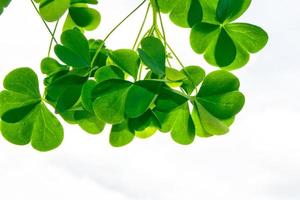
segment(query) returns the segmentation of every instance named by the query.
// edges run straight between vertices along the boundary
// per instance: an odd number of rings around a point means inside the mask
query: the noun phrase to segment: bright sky
[[[127,147],[118,149],[111,147],[108,143],[109,128],[98,136],[88,135],[75,126],[65,125],[65,139],[63,145],[56,150],[48,153],[40,153],[33,150],[30,146],[20,147],[10,144],[0,137],[0,199],[11,200],[29,199],[34,200],[72,199],[77,200],[87,199],[92,200],[100,199],[109,200],[196,200],[200,199],[211,200],[229,199],[234,200],[300,200],[300,133],[299,129],[300,111],[300,70],[299,65],[300,45],[300,23],[299,10],[300,4],[298,0],[254,0],[247,13],[239,20],[260,25],[269,33],[270,38],[268,46],[257,55],[251,57],[251,62],[244,68],[235,72],[240,78],[242,86],[241,90],[246,94],[247,100],[246,106],[237,119],[229,134],[225,136],[206,139],[198,138],[192,145],[185,147],[175,144],[168,134],[157,134],[148,140],[136,140]],[[47,53],[49,36],[33,9],[29,1],[14,1],[0,18],[0,80],[2,81],[6,73],[17,67],[30,66],[39,73],[39,62]],[[100,0],[103,20],[100,29],[88,36],[102,37],[124,16],[141,1],[138,0]],[[194,64],[203,66],[210,70],[201,57],[192,52],[188,43],[188,30],[178,28],[171,24],[167,26],[167,36],[186,65]],[[107,41],[110,48],[131,48],[133,41],[145,7]]]

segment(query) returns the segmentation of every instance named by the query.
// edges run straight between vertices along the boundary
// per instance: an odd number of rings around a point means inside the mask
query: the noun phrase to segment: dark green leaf
[[[74,4],[76,5],[72,5],[69,10],[69,14],[72,20],[77,26],[86,30],[93,30],[97,28],[100,23],[101,19],[101,16],[97,10],[83,6],[80,4]]]
[[[222,29],[215,47],[215,56],[218,66],[223,67],[230,65],[230,64],[235,60],[237,52],[236,47],[233,41],[226,31],[222,28]]]
[[[138,50],[141,59],[144,64],[151,69],[152,72],[158,75],[163,75],[165,74],[165,70],[166,54],[164,46],[160,40],[154,37],[147,37],[142,40],[141,45],[142,48]]]
[[[128,123],[131,130],[135,130],[135,136],[139,137],[140,138],[147,138],[152,136],[156,132],[158,128],[160,128],[159,120],[158,119],[152,111],[153,110],[149,110],[137,118],[131,119],[128,120]]]
[[[191,27],[197,23],[200,23],[202,20],[203,14],[202,7],[199,0],[180,0],[176,5],[170,14],[170,18],[172,22],[179,26],[184,27]]]
[[[248,8],[251,2],[251,0],[219,0],[216,13],[217,13],[217,18],[220,23],[222,23],[225,21],[229,22],[234,20],[241,16]]]
[[[239,81],[237,77],[230,73],[226,71],[216,71],[209,74],[204,80],[199,92],[197,96],[197,101],[203,105],[203,107],[213,115],[220,119],[227,119],[232,117],[236,115],[242,108],[244,104],[245,100],[243,94],[238,91],[239,87]]]
[[[149,109],[155,98],[156,94],[155,92],[144,87],[145,84],[159,84],[161,83],[146,81],[141,81],[133,85],[130,88],[127,95],[125,107],[125,113],[128,118],[135,118],[140,116],[146,112]],[[156,87],[158,86],[154,86],[152,87]]]
[[[68,30],[64,32],[61,36],[61,41],[63,45],[56,45],[55,48],[55,52],[56,54],[59,58],[61,60],[68,65],[73,67],[76,68],[83,68],[88,67],[90,66],[90,62],[89,45],[87,40],[83,34],[77,29],[72,29],[74,30]]]

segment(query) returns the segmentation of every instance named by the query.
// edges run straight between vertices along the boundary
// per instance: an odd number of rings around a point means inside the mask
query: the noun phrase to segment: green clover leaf
[[[255,53],[261,50],[266,44],[268,40],[268,36],[266,32],[259,27],[250,24],[242,23],[231,23],[245,12],[249,6],[251,2],[250,0],[220,0],[215,8],[214,17],[211,13],[204,21],[196,24],[192,29],[190,39],[191,46],[194,51],[199,54],[204,54],[204,57],[209,64],[231,70],[239,68],[248,63],[250,53]]]
[[[195,136],[195,127],[192,118],[190,114],[188,103],[186,102],[180,106],[170,112],[161,112],[157,110],[154,110],[155,113],[161,125],[161,127],[160,131],[163,132],[171,132],[171,136],[174,141],[180,144],[185,145],[191,144],[194,140]]]
[[[157,0],[157,5],[159,6],[161,12],[170,14],[169,16],[172,22],[177,25],[185,28],[192,27],[197,23],[201,22],[203,17],[203,11],[200,0],[172,0],[174,1],[166,0]]]
[[[157,38],[151,36],[144,38],[141,42],[141,48],[138,49],[139,55],[142,61],[146,66],[150,68],[153,73],[157,75],[165,75],[166,52],[163,43]]]
[[[70,5],[70,0],[35,0],[35,2],[39,3],[39,9],[41,17],[45,20],[49,22],[53,22],[59,20],[68,9]]]
[[[132,118],[128,120],[128,124],[131,130],[134,130],[135,136],[139,138],[145,139],[150,137],[156,133],[156,131],[160,128],[160,124],[159,120],[155,114],[151,109],[149,109],[142,115],[136,118]]]
[[[84,83],[88,80],[87,79],[86,77],[79,76],[75,74],[69,73],[66,74],[62,76],[61,76],[54,80],[51,84],[46,87],[45,96],[48,102],[52,104],[55,107],[55,111],[60,114],[66,111],[71,108],[78,102],[81,95],[82,88]]]
[[[31,144],[36,150],[43,151],[49,151],[59,146],[63,139],[63,129],[60,123],[44,104],[41,99],[38,86],[38,80],[36,74],[29,68],[20,68],[11,72],[5,77],[4,84],[5,90],[0,93],[0,105],[1,127],[1,132],[5,139],[14,144],[21,145],[25,145],[31,142]]]
[[[240,84],[238,78],[232,74],[226,71],[220,70],[211,73],[207,75],[202,84],[200,90],[195,99],[193,112],[192,114],[196,129],[196,134],[200,136],[222,135],[228,132],[228,121],[231,121],[237,113],[239,113],[245,103],[245,99],[243,94],[238,91]]]
[[[68,29],[78,28],[84,30],[91,31],[96,29],[99,25],[101,20],[101,16],[99,12],[93,8],[89,8],[87,4],[77,3],[72,3],[72,4],[69,9],[69,12],[64,24],[63,31],[70,30]]]
[[[126,145],[133,141],[134,137],[135,137],[134,132],[133,130],[129,128],[128,121],[124,121],[118,124],[113,125],[111,129],[110,136],[109,141],[110,139],[110,144],[115,147],[121,147]]]
[[[110,59],[118,66],[126,72],[136,79],[138,74],[139,66],[140,68],[140,59],[138,55],[135,51],[128,49],[120,49],[110,52],[109,55]]]
[[[73,67],[78,69],[81,68],[86,68],[90,67],[90,57],[89,44],[87,40],[83,34],[77,29],[71,29],[73,30],[68,30],[63,32],[61,36],[61,39],[62,45],[56,45],[55,48],[55,52],[58,58],[66,64]]]

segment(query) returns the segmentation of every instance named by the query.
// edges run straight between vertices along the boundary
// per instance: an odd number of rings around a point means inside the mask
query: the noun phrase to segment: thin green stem
[[[166,39],[166,35],[165,28],[164,27],[162,18],[159,6],[157,6],[158,9],[158,13],[160,24],[162,31],[163,39],[165,48],[165,50],[167,45]],[[159,5],[158,4],[157,0],[155,0],[156,4],[157,5]]]
[[[147,8],[146,13],[143,20],[142,24],[140,28],[137,36],[132,49],[134,50],[136,47],[140,37],[144,28],[145,24],[146,23],[150,8],[151,5],[150,2]]]
[[[51,39],[48,51],[48,58],[50,55],[51,51],[54,39],[56,39],[54,37],[57,30],[58,24],[59,24],[59,20],[58,20],[55,25],[55,27],[53,33],[53,37],[52,35]]]
[[[182,62],[177,55],[173,49],[168,43],[166,40],[166,45],[167,47],[175,58],[181,67],[184,73],[191,82],[196,91],[197,94],[198,92],[196,85],[194,83],[193,79],[191,78],[189,73],[187,72],[186,72],[184,64]],[[156,28],[156,33],[161,37],[162,37],[162,33],[157,29]]]
[[[92,60],[91,65],[92,66],[93,66],[96,59],[101,50],[104,45],[104,43],[112,34],[116,30],[132,15],[148,0],[143,0],[142,3],[141,3],[133,10],[122,20],[110,31],[104,39],[103,42],[98,48]]]
[[[32,1],[34,0],[31,0],[31,2],[35,10],[40,17],[42,21],[46,27],[48,31],[51,35],[55,43],[58,44],[57,40],[56,40],[54,35],[46,22],[41,16],[39,11],[34,2]]]

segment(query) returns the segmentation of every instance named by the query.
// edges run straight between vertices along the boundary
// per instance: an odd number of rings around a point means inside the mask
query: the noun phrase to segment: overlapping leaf
[[[70,0],[35,0],[36,3],[39,3],[39,9],[41,17],[47,21],[50,22],[56,21],[60,19],[68,9],[70,5]]]
[[[0,93],[0,105],[1,127],[1,134],[11,143],[19,145],[25,145],[31,142],[31,145],[36,149],[40,151],[49,151],[59,146],[63,139],[63,129],[61,125],[52,113],[48,110],[46,106],[42,103],[38,87],[38,80],[36,75],[30,68],[20,68],[13,71],[7,75],[4,81],[4,86],[5,90]]]
[[[168,13],[170,13],[170,18],[173,23],[179,26],[187,28],[188,27],[192,27],[197,23],[201,22],[203,17],[203,10],[201,5],[200,0],[171,0],[173,1],[167,0],[156,0],[161,12]]]
[[[245,99],[242,93],[238,91],[240,86],[239,81],[234,75],[226,71],[221,70],[210,73],[204,80],[194,102],[193,117],[196,128],[196,134],[200,136],[222,135],[228,132],[228,124],[234,117],[242,108],[244,104]]]
[[[166,53],[165,48],[161,41],[157,38],[151,36],[144,38],[141,42],[141,48],[138,49],[139,55],[142,61],[146,66],[150,68],[153,73],[160,76],[165,75],[165,71]]]
[[[99,25],[101,20],[101,16],[99,12],[93,8],[89,8],[87,4],[77,3],[72,2],[72,4],[69,9],[69,12],[64,25],[63,29],[64,31],[75,28],[75,27],[84,30],[91,31],[96,29]],[[98,2],[93,2],[96,3]]]
[[[90,59],[89,44],[87,40],[83,34],[77,29],[71,29],[73,30],[68,30],[62,33],[61,37],[61,41],[62,45],[56,45],[55,48],[55,52],[58,58],[66,64],[75,68],[86,68],[90,66]]]

